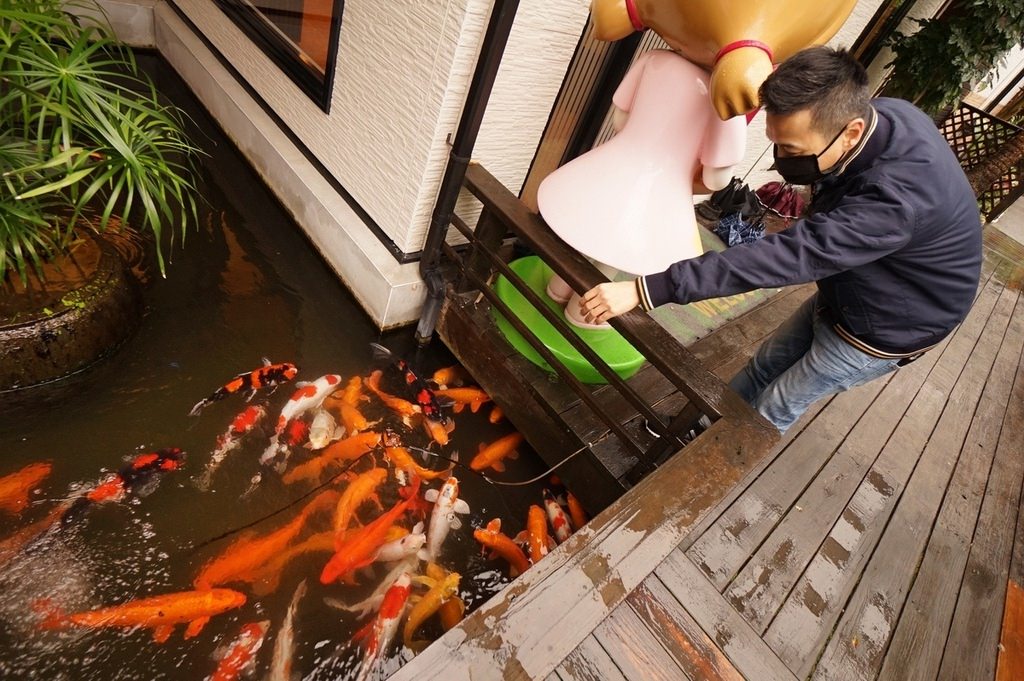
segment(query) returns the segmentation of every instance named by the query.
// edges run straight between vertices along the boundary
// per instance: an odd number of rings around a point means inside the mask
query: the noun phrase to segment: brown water
[[[209,459],[216,439],[245,404],[238,395],[211,405],[197,418],[187,416],[192,405],[238,372],[258,367],[263,357],[300,366],[299,380],[313,380],[324,374],[366,375],[372,366],[368,342],[377,340],[405,355],[426,375],[453,361],[442,346],[414,354],[409,329],[381,336],[250,168],[163,63],[145,57],[162,90],[194,116],[199,144],[209,153],[202,170],[200,226],[175,253],[165,280],[153,276],[145,291],[146,313],[138,330],[114,355],[78,375],[46,387],[0,395],[0,477],[36,461],[52,461],[53,469],[21,516],[0,514],[0,540],[42,516],[78,487],[91,485],[135,455],[164,447],[179,447],[188,453],[184,469],[165,473],[147,494],[93,508],[64,530],[47,534],[0,569],[0,674],[1,678],[200,679],[215,670],[214,651],[234,639],[244,623],[270,619],[270,632],[259,654],[255,679],[264,677],[276,634],[297,583],[306,578],[310,588],[297,613],[295,669],[303,678],[340,678],[354,672],[363,653],[348,641],[364,621],[324,605],[324,596],[355,603],[376,587],[387,568],[359,575],[359,586],[321,585],[317,577],[329,554],[309,554],[288,565],[276,592],[257,597],[243,584],[228,584],[247,595],[244,607],[214,617],[197,637],[184,641],[180,625],[165,644],[154,644],[150,630],[75,627],[58,631],[41,630],[38,609],[43,598],[71,613],[189,589],[200,567],[238,537],[237,533],[209,544],[210,539],[254,523],[250,531],[263,534],[292,519],[299,506],[288,507],[311,488],[285,486],[271,473],[251,495],[244,496],[268,437],[255,431],[223,462],[208,493],[192,484]],[[439,563],[463,575],[460,594],[472,610],[508,582],[506,565],[481,557],[471,529],[501,516],[506,533],[521,530],[529,503],[541,504],[540,486],[497,488],[464,468],[456,468],[471,515],[446,540]],[[479,446],[511,431],[509,423],[489,424],[489,405],[476,414],[460,413],[446,455],[458,450],[466,462]],[[497,477],[508,481],[530,478],[543,470],[535,456],[522,456]],[[294,387],[288,384],[269,398],[271,424]],[[385,669],[392,672],[413,653],[397,644]],[[426,445],[424,432],[402,431],[407,444]],[[366,406],[369,418],[387,417],[386,409],[376,403]],[[435,620],[420,631],[428,641],[441,633]],[[393,482],[381,495],[386,508],[397,499]]]

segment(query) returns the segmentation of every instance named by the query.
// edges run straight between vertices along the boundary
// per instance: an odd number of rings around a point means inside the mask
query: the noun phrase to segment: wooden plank
[[[681,550],[676,550],[663,561],[655,571],[655,575],[700,627],[712,637],[718,647],[741,674],[749,679],[760,681],[795,681],[795,677],[758,635],[723,599],[715,588]]]
[[[647,626],[689,678],[698,681],[710,680],[743,681],[743,676],[665,587],[656,576],[652,575],[627,598],[627,602],[636,614]]]
[[[693,560],[721,591],[728,586],[755,550],[824,466],[829,462],[847,434],[888,382],[880,380],[836,396],[832,408],[823,413],[777,457],[774,462],[688,551]],[[743,571],[751,578],[737,578],[741,588],[749,591],[748,579],[754,579],[754,586],[768,586],[760,577],[764,562],[755,557],[750,568]]]
[[[926,446],[966,363],[971,358],[999,292],[999,288],[989,285],[982,293],[968,318],[950,341],[895,430],[888,434],[881,452],[875,458],[878,442],[868,453],[875,461],[867,472],[854,480],[856,488],[851,497],[842,479],[836,482],[845,488],[836,501],[828,493],[829,479],[822,479],[821,494],[802,507],[837,518],[772,623],[765,638],[782,659],[801,675],[805,675],[833,628],[834,623],[880,536],[896,502],[920,455]],[[837,515],[829,512],[836,504],[842,509]],[[872,421],[865,421],[865,426],[871,433]]]
[[[626,678],[638,681],[676,681],[693,678],[686,674],[636,613],[626,603],[622,603],[595,629],[594,636],[606,651]]]
[[[1011,580],[1008,585],[1007,595],[1002,624],[1002,634],[1000,640],[997,669],[995,677],[996,681],[1018,681],[1024,677],[1024,591],[1018,582]]]
[[[554,671],[545,678],[545,681],[564,681],[557,671]]]
[[[1008,609],[1010,605],[1006,595],[1013,550],[1015,529],[1024,529],[1024,515],[1018,515],[1017,525],[1007,521],[1017,513],[1024,514],[1024,507],[1020,506],[1024,459],[1020,454],[1024,449],[1024,366],[1019,366],[1011,395],[1008,401],[992,473],[970,549],[970,554],[939,674],[939,679],[992,678],[995,672],[996,651],[999,644],[1004,598]],[[1019,651],[1024,655],[1024,628],[1017,630]],[[1024,565],[1024,536],[1018,540],[1021,561]],[[1022,666],[1016,678],[1024,678],[1024,666]],[[1012,631],[1003,626],[1003,632]]]
[[[848,566],[864,565],[873,548],[870,541],[859,541],[877,534],[874,528],[889,521],[855,589],[850,589],[857,580],[859,569],[845,569],[836,592],[852,594],[815,670],[815,679],[858,679],[875,678],[918,566],[928,535],[926,529],[933,523],[969,429],[975,409],[1000,347],[1018,296],[1016,291],[1004,289],[982,336],[947,401],[943,413],[908,482],[904,484],[900,478],[886,476],[885,483],[902,491],[892,495],[875,517],[864,518],[866,531],[839,546],[850,555]],[[813,663],[804,656],[798,669],[801,674],[809,671]],[[787,603],[807,603],[798,596]],[[815,640],[822,641],[828,632],[821,632]],[[831,614],[825,619],[831,631]],[[793,630],[787,627],[778,629],[783,633]]]
[[[607,653],[596,640],[593,636],[587,636],[577,648],[570,653],[557,669],[558,674],[562,681],[626,681],[626,679]]]
[[[934,679],[938,672],[969,555],[971,542],[993,464],[1007,404],[1024,342],[1024,299],[1018,299],[1015,311],[978,404],[954,472],[909,594],[901,613],[884,659],[873,660],[882,666],[880,678],[896,681]],[[994,661],[994,646],[987,651]]]
[[[437,331],[451,351],[504,411],[507,417],[522,433],[527,441],[548,465],[555,465],[584,444],[561,423],[548,402],[513,368],[516,364],[501,354],[507,345],[502,339],[496,337],[499,333],[486,314],[465,297],[447,298],[438,321]],[[591,515],[595,515],[619,497],[625,489],[591,453],[585,452],[566,464],[559,472],[571,485],[577,497]]]
[[[506,679],[536,679],[547,675],[629,594],[738,480],[764,456],[776,439],[774,429],[756,420],[742,420],[724,416],[686,448],[686,456],[675,456],[561,545],[410,662],[393,677],[394,681],[461,678],[495,673],[499,668]],[[680,480],[690,481],[681,487]]]
[[[819,419],[772,465],[694,545],[690,552],[694,560],[722,591],[726,589],[792,506],[815,509],[814,517],[804,519],[809,522],[819,520],[831,526],[846,501],[834,486],[855,484],[880,450],[919,391],[931,368],[948,347],[948,338],[945,343],[914,363],[896,372],[875,402],[834,453],[834,430],[843,435],[847,432],[845,410],[858,408],[859,395],[852,391],[838,397],[834,407]],[[758,569],[770,569],[790,560],[791,548],[781,544],[761,551],[762,560]],[[953,336],[975,330],[975,339],[985,322],[980,307]],[[804,489],[829,453],[831,458],[813,490]],[[978,289],[983,291],[991,276],[990,270]],[[988,296],[988,311],[995,302],[995,296]],[[869,384],[861,390],[872,391],[876,385]],[[823,507],[824,503],[834,510],[829,514]],[[966,349],[956,356],[966,359]],[[768,588],[765,579],[759,587]],[[760,574],[748,570],[748,575]]]

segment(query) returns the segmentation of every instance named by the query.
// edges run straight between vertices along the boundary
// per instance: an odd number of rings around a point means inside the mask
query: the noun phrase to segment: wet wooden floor
[[[1021,295],[1024,249],[994,230],[986,230],[986,263],[976,303],[966,321],[942,345],[893,375],[818,404],[768,456],[743,468],[730,461],[705,461],[688,447],[631,490],[567,542],[400,671],[394,678],[546,678],[552,681],[646,679],[970,679],[1024,679],[1024,528],[1021,518],[1021,491],[1024,474],[1024,299]],[[723,328],[719,344],[705,343],[721,374],[731,374],[760,339]],[[798,287],[778,297],[779,311],[805,298],[810,290]]]

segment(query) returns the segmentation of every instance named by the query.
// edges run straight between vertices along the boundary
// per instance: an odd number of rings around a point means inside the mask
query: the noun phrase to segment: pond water
[[[238,373],[259,367],[263,358],[299,365],[297,380],[312,381],[325,374],[365,377],[374,367],[368,343],[378,341],[411,360],[425,376],[454,361],[439,344],[416,354],[409,329],[381,336],[271,194],[162,61],[142,57],[162,90],[194,117],[195,139],[209,155],[202,163],[200,228],[189,232],[184,250],[177,246],[165,280],[151,275],[144,294],[146,310],[140,327],[117,353],[82,373],[49,386],[0,395],[0,479],[34,462],[51,462],[52,472],[31,491],[29,507],[17,514],[0,509],[0,541],[47,517],[66,499],[90,489],[140,454],[174,446],[187,452],[181,470],[165,470],[124,500],[96,504],[27,544],[0,567],[0,678],[195,679],[208,677],[217,666],[217,652],[236,638],[244,624],[267,620],[270,628],[256,659],[255,678],[264,678],[292,595],[303,579],[309,587],[294,616],[294,673],[305,678],[343,678],[356,672],[363,653],[350,639],[368,620],[328,606],[325,597],[348,603],[360,601],[379,586],[389,566],[376,565],[355,574],[357,585],[321,584],[318,578],[331,550],[300,554],[283,566],[277,588],[264,595],[243,581],[223,584],[246,595],[245,605],[212,617],[199,634],[185,641],[180,624],[165,643],[154,643],[152,629],[85,626],[44,627],[48,614],[81,612],[190,589],[201,568],[244,536],[263,536],[291,522],[318,490],[311,484],[289,484],[257,462],[268,443],[269,431],[256,428],[225,459],[205,492],[195,486],[220,436],[246,406],[240,394],[208,405],[197,418],[188,416],[192,405]],[[522,530],[530,503],[540,505],[543,482],[524,487],[496,487],[461,465],[455,469],[470,512],[444,543],[437,563],[462,575],[459,594],[471,611],[509,581],[507,563],[482,556],[471,531],[499,516],[508,535]],[[480,446],[514,430],[506,421],[490,424],[490,405],[456,414],[450,444],[433,450],[468,461]],[[360,404],[367,418],[390,423],[406,444],[423,447],[430,442],[422,428],[406,429],[377,398]],[[385,510],[401,501],[391,467],[378,455],[357,460],[354,471],[383,466],[390,471],[379,492]],[[536,456],[526,450],[505,472],[488,474],[506,481],[525,480],[544,471]],[[269,394],[261,390],[271,426],[295,389],[294,381]],[[414,654],[398,640],[376,676],[386,676]],[[334,508],[311,516],[298,539],[330,530]],[[418,631],[416,639],[433,640],[442,632],[435,616]],[[329,489],[345,489],[335,466],[317,481]],[[361,507],[357,517],[366,524],[380,514],[371,503]],[[403,381],[386,373],[385,388],[400,394]],[[291,461],[302,462],[314,454],[295,446]],[[252,477],[262,469],[263,481],[247,495]],[[423,465],[443,468],[444,462],[416,460]],[[441,480],[423,482],[438,489]]]

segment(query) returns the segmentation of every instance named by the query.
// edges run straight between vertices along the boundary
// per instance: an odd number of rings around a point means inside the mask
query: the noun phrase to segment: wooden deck
[[[1000,679],[1024,679],[1024,530],[1020,503],[1024,463],[1024,299],[1021,295],[1024,249],[994,230],[986,230],[986,263],[978,298],[968,318],[941,346],[895,374],[817,405],[766,458],[707,457],[696,441],[617,500],[568,541],[401,670],[393,678],[601,680],[644,679]],[[800,287],[747,314],[690,348],[723,376],[734,370],[775,322],[809,293]],[[752,436],[723,430],[711,439]],[[674,392],[660,385],[669,401]]]

